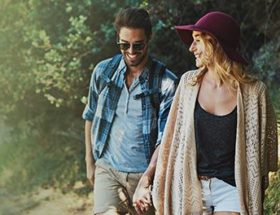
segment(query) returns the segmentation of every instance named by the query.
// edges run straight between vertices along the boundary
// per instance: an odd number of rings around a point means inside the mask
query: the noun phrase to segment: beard
[[[125,61],[128,66],[132,67],[136,67],[142,63],[145,59],[147,55],[147,52],[136,52],[132,54],[136,56],[131,57],[131,54],[125,53],[123,53],[123,56]]]

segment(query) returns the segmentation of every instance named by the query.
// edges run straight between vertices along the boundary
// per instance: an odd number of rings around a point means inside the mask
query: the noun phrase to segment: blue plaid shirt
[[[104,71],[111,59],[107,59],[97,64],[92,74],[89,90],[88,101],[83,113],[83,119],[92,121],[92,142],[94,159],[96,160],[101,157],[105,148],[110,130],[112,125],[120,94],[124,84],[126,69],[126,65],[123,59],[121,60],[117,69],[114,73],[109,83],[99,92],[98,86],[99,86],[103,70]],[[163,132],[172,101],[176,90],[177,82],[177,77],[172,72],[167,69],[163,72],[161,87],[159,110],[155,109],[152,104],[151,97],[148,92],[149,88],[149,75],[153,59],[149,58],[148,63],[139,77],[142,92],[144,96],[139,97],[142,101],[142,114],[143,130],[142,128],[144,143],[145,155],[148,163],[156,147],[161,141]]]

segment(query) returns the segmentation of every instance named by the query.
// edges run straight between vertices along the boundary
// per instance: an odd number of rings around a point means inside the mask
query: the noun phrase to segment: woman
[[[189,50],[195,55],[197,70],[187,72],[182,77],[172,104],[159,153],[154,181],[153,196],[154,205],[158,214],[246,214],[252,214],[259,215],[263,213],[263,205],[264,191],[268,185],[268,171],[277,171],[277,126],[274,111],[267,94],[267,89],[263,83],[250,77],[245,73],[244,69],[247,62],[238,52],[240,32],[239,24],[230,16],[221,12],[210,12],[193,25],[176,26],[177,31],[183,42],[189,46]]]

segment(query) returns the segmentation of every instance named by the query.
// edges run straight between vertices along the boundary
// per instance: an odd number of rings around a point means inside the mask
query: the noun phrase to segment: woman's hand
[[[143,175],[139,181],[138,185],[134,193],[133,198],[133,205],[138,215],[139,214],[143,214],[149,210],[152,205],[151,190],[151,180],[148,176],[144,175]]]

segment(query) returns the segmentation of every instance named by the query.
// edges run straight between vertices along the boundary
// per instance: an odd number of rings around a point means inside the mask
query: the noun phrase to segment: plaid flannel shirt
[[[124,84],[126,69],[126,65],[123,59],[121,60],[117,69],[109,82],[99,93],[98,88],[103,71],[104,71],[111,59],[107,59],[97,64],[92,74],[89,88],[88,101],[83,113],[83,119],[92,121],[92,143],[94,159],[96,160],[100,158],[105,148],[109,133],[112,125],[120,94]],[[163,72],[161,87],[159,110],[156,110],[151,103],[151,97],[148,92],[149,88],[149,75],[151,67],[152,61],[151,57],[150,57],[147,64],[139,78],[143,96],[139,97],[142,101],[143,130],[142,128],[144,142],[144,146],[147,162],[149,162],[153,152],[158,144],[160,144],[163,132],[174,94],[175,94],[178,79],[172,72],[167,69]]]

